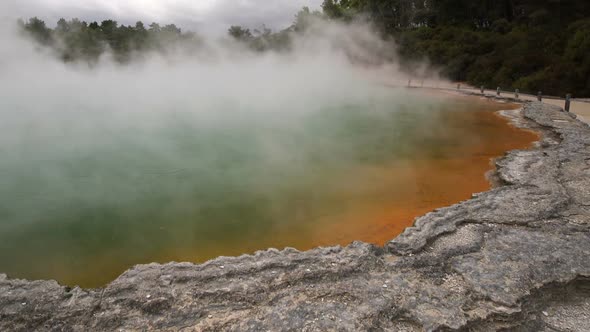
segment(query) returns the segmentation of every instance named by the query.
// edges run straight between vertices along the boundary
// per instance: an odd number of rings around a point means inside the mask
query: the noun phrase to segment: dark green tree
[[[253,36],[250,30],[246,28],[244,28],[240,26],[231,26],[228,31],[229,36],[230,36],[235,39],[235,40],[244,42],[252,40]]]

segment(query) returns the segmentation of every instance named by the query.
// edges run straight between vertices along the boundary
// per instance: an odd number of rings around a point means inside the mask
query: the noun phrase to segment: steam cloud
[[[393,143],[399,134],[391,124],[391,109],[408,109],[416,98],[381,84],[382,80],[407,82],[391,54],[395,54],[391,44],[378,38],[367,26],[317,22],[308,32],[297,37],[290,52],[256,53],[235,42],[210,38],[196,53],[179,50],[165,56],[153,53],[122,66],[104,55],[96,66],[61,62],[55,54],[18,35],[14,29],[1,29],[0,74],[0,260],[4,270],[31,277],[50,276],[65,281],[80,282],[68,272],[87,269],[89,257],[103,256],[94,266],[119,273],[131,264],[153,259],[172,244],[209,255],[209,249],[211,240],[232,242],[254,232],[265,241],[281,221],[281,212],[306,199],[311,203],[300,206],[313,206],[316,197],[305,190],[313,186],[328,187],[327,176],[346,177],[346,172],[337,175],[340,164],[360,165],[370,159],[378,163],[385,153],[375,148],[380,142],[362,142],[367,132],[382,130]],[[331,123],[352,123],[361,141],[355,141],[353,133]],[[313,219],[313,211],[296,216],[301,223]],[[21,261],[36,261],[23,273]],[[327,204],[337,204],[337,187]],[[259,224],[231,223],[236,218]],[[20,256],[9,254],[19,249]],[[264,247],[276,244],[263,242]],[[190,225],[173,226],[184,222]]]
[[[64,64],[51,52],[18,35],[14,28],[2,29],[4,45],[0,50],[0,110],[2,117],[0,139],[8,151],[28,135],[48,135],[39,139],[46,145],[54,140],[63,139],[80,144],[91,144],[96,147],[110,140],[102,135],[113,130],[124,130],[128,127],[151,128],[165,125],[175,116],[185,116],[186,125],[200,126],[238,122],[243,118],[268,116],[277,120],[290,118],[316,111],[330,105],[334,107],[363,104],[372,98],[382,98],[390,93],[379,83],[379,79],[406,81],[390,55],[395,53],[392,45],[378,38],[368,26],[331,23],[317,21],[308,32],[295,38],[293,49],[287,53],[268,52],[256,53],[235,42],[210,38],[198,51],[189,53],[179,50],[165,56],[153,53],[126,65],[118,64],[107,55],[102,57],[98,65],[91,68],[79,63]],[[31,126],[32,131],[24,130],[21,126]]]

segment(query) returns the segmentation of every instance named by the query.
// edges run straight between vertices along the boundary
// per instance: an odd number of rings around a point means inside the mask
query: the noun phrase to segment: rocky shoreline
[[[101,290],[64,287],[53,281],[30,281],[10,279],[0,273],[0,331],[110,331],[161,330],[184,331],[273,331],[282,330],[305,331],[346,331],[369,330],[420,331],[472,330],[483,331],[590,331],[590,127],[556,107],[530,101],[514,119],[522,126],[540,131],[543,136],[537,147],[529,150],[510,152],[497,162],[496,178],[502,185],[453,206],[437,210],[417,219],[415,225],[383,247],[357,242],[347,247],[320,248],[304,252],[292,249],[264,251],[234,258],[222,257],[200,265],[185,263],[137,265]]]

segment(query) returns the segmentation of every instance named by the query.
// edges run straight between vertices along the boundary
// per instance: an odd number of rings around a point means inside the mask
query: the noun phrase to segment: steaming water
[[[0,270],[14,277],[37,278],[54,278],[63,283],[96,286],[106,283],[134,264],[156,261],[202,261],[220,255],[236,255],[270,247],[293,246],[303,250],[319,245],[347,244],[355,239],[380,243],[393,237],[418,214],[468,197],[471,192],[486,189],[484,172],[490,168],[489,159],[509,149],[526,145],[534,138],[531,134],[515,130],[490,112],[496,105],[432,95],[420,95],[377,87],[366,99],[353,103],[321,105],[296,112],[250,111],[247,105],[218,103],[213,112],[197,112],[180,108],[168,109],[163,117],[161,112],[123,113],[63,109],[66,116],[54,117],[24,110],[0,124],[4,139],[0,143]]]

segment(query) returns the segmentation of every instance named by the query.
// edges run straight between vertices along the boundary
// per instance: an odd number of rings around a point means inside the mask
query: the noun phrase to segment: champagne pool
[[[0,271],[12,277],[32,279],[54,279],[63,284],[96,287],[106,284],[135,264],[176,261],[202,262],[218,256],[238,255],[272,247],[294,247],[303,251],[318,246],[343,245],[359,240],[382,245],[412,224],[414,218],[436,208],[456,203],[491,187],[484,174],[493,168],[491,160],[509,150],[528,147],[538,138],[535,133],[516,129],[494,111],[516,106],[495,103],[474,97],[454,97],[448,95],[382,88],[380,92],[353,103],[323,105],[300,111],[248,110],[247,106],[220,103],[214,112],[177,108],[164,111],[149,110],[121,114],[80,109],[60,111],[59,116],[23,111],[1,123],[0,160]]]

